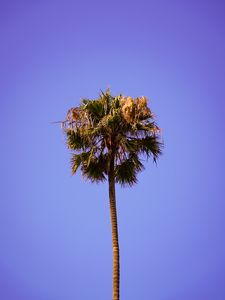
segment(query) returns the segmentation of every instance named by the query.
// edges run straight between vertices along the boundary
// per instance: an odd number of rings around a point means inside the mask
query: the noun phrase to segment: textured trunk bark
[[[116,206],[115,187],[115,183],[114,164],[114,160],[113,158],[110,164],[110,169],[108,177],[109,189],[110,211],[111,220],[112,232],[112,238],[113,260],[113,292],[112,299],[115,300],[119,300],[120,295],[119,297],[120,277],[120,264],[119,243],[118,236],[117,215]]]

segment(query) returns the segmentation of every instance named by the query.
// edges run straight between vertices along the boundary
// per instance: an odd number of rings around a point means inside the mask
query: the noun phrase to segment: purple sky
[[[5,1],[0,3],[0,63],[1,163],[0,216],[0,300],[102,300],[111,299],[111,232],[107,188],[106,184],[92,185],[83,181],[81,175],[71,176],[68,151],[60,127],[50,122],[64,119],[68,108],[79,105],[81,97],[96,98],[100,90],[110,87],[113,94],[123,93],[128,96],[146,95],[162,129],[165,143],[164,153],[157,166],[150,163],[146,164],[146,169],[139,177],[139,184],[131,189],[117,187],[118,214],[121,255],[121,300],[225,300],[225,294],[225,183],[225,137],[225,5],[222,1],[159,1]]]

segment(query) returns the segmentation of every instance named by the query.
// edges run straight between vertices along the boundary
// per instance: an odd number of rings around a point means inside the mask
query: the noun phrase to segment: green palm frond
[[[137,155],[134,154],[119,164],[115,167],[115,174],[116,182],[121,184],[123,186],[127,185],[131,186],[136,183],[137,183],[137,174],[144,169],[144,167],[140,160],[139,160]]]
[[[158,137],[154,135],[152,136],[148,136],[142,139],[141,138],[140,145],[140,149],[141,153],[145,154],[148,157],[146,158],[152,157],[154,162],[156,162],[159,156],[162,152],[162,150],[161,150],[163,145],[162,143],[158,141]]]
[[[66,133],[67,135],[67,145],[69,149],[75,150],[79,150],[85,147],[86,146],[88,146],[88,144],[87,140],[83,137],[79,131],[80,130],[74,130],[68,129]]]
[[[155,135],[151,135],[153,136],[147,136],[143,138],[135,138],[126,140],[126,143],[127,151],[146,155],[147,158],[152,157],[154,162],[156,162],[157,159],[161,153],[161,149],[163,145],[160,141],[159,143],[158,137]]]
[[[94,155],[90,157],[89,161],[86,161],[82,162],[81,168],[84,178],[88,179],[93,182],[100,182],[106,180],[107,168],[107,157],[103,155],[96,157]]]
[[[97,100],[88,100],[84,106],[83,105],[83,110],[87,112],[93,119],[95,122],[99,122],[104,115],[104,106],[102,102]]]
[[[90,155],[90,153],[88,152],[83,152],[79,154],[73,154],[71,160],[72,175],[74,175],[77,171],[79,167],[87,162]]]

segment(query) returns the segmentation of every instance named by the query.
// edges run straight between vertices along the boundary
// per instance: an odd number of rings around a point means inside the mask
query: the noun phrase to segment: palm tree
[[[120,262],[118,232],[116,204],[115,183],[131,186],[137,182],[137,176],[138,172],[144,169],[143,158],[147,158],[151,157],[155,163],[161,152],[162,144],[159,140],[160,136],[160,129],[156,124],[152,113],[147,104],[147,97],[142,97],[134,98],[121,95],[113,97],[108,89],[105,93],[101,92],[98,99],[94,100],[86,99],[82,99],[80,106],[69,109],[65,121],[61,123],[66,134],[67,147],[72,150],[71,166],[73,175],[80,168],[84,178],[88,179],[92,182],[102,182],[108,179],[111,223],[112,227],[113,272],[113,300],[119,300],[120,270]]]

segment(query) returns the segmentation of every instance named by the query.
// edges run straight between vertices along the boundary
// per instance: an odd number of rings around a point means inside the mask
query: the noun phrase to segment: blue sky
[[[224,194],[225,144],[224,140],[225,52],[225,28],[224,3],[220,1],[151,1],[85,1],[69,1],[9,2],[0,4],[0,90],[1,136],[0,249],[0,294],[2,300],[79,300],[94,299],[103,300],[111,298],[111,232],[107,188],[106,184],[92,185],[84,181],[79,174],[72,178],[69,164],[70,154],[66,148],[64,136],[59,126],[50,122],[64,119],[68,108],[79,105],[81,97],[96,98],[100,90],[109,87],[114,95],[120,93],[133,96],[146,95],[162,130],[165,144],[164,153],[156,166],[149,162],[139,177],[139,183],[131,189],[117,187],[117,198],[121,259],[121,299],[138,300],[169,300],[188,299],[225,300],[225,281]]]

